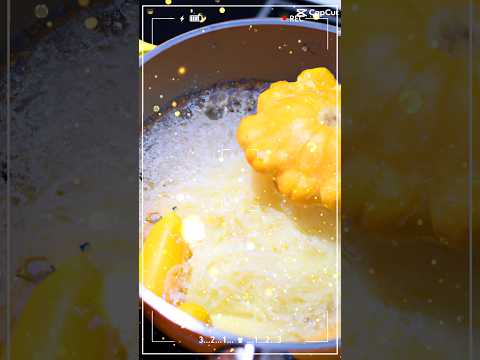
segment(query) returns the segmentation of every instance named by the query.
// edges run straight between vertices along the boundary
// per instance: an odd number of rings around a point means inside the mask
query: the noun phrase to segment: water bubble
[[[49,10],[46,4],[39,4],[34,7],[35,16],[38,18],[45,18],[48,16]]]
[[[98,24],[98,19],[95,17],[88,17],[84,22],[85,27],[90,30],[92,30],[96,28]]]
[[[205,115],[211,120],[219,120],[224,114],[224,109],[225,108],[212,105],[208,105],[205,110]]]
[[[188,119],[189,119],[193,116],[193,112],[188,108],[185,108],[183,111],[183,115],[182,113],[183,118]]]

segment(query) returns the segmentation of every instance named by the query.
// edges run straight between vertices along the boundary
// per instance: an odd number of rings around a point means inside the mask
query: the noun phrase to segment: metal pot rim
[[[141,55],[139,58],[139,66],[142,67],[142,64],[145,64],[162,52],[177,44],[200,35],[215,31],[226,29],[251,25],[271,25],[294,26],[308,28],[323,31],[327,31],[334,34],[337,33],[337,27],[321,23],[315,23],[306,21],[304,22],[287,22],[279,19],[261,18],[258,19],[254,18],[252,19],[248,19],[232,20],[213,24],[186,32],[175,37],[157,46],[157,47],[146,54]]]

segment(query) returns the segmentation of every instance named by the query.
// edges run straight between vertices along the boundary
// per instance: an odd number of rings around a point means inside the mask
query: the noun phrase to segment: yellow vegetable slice
[[[156,46],[150,43],[140,40],[139,41],[139,55],[143,55],[154,49]]]
[[[116,352],[115,346],[120,346],[112,342],[112,330],[107,326],[101,302],[102,276],[84,254],[80,255],[59,266],[55,272],[51,274],[34,289],[14,326],[12,337],[12,359],[99,359],[108,358],[117,359],[126,357],[124,351]]]
[[[337,174],[337,151],[339,151],[339,133],[336,126],[337,118],[337,99],[340,95],[340,86],[327,68],[316,68],[303,71],[294,82],[281,81],[274,83],[258,97],[257,114],[246,117],[242,120],[237,132],[237,139],[252,167],[259,172],[271,174],[280,192],[294,200],[303,201],[315,201],[332,209],[336,204],[338,187]]]
[[[192,302],[185,302],[187,303],[183,303],[179,306],[179,310],[180,309],[198,320],[205,323],[210,324],[211,322],[210,316],[207,310],[200,305]]]
[[[164,296],[166,289],[165,287],[168,271],[177,265],[184,263],[191,255],[188,244],[181,238],[182,223],[181,219],[174,211],[165,216],[153,226],[146,239],[143,245],[139,261],[139,272],[140,282],[148,289],[160,296]]]

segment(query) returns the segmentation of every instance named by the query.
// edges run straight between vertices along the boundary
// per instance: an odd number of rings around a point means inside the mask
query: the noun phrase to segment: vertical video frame
[[[340,343],[340,109],[341,90],[338,69],[338,39],[340,35],[340,10],[337,5],[311,1],[301,5],[275,5],[273,1],[259,6],[210,4],[190,6],[166,0],[162,5],[141,5],[140,13],[139,66],[141,95],[139,276],[141,354],[145,355],[181,353],[203,355],[222,353],[265,354],[338,354]]]

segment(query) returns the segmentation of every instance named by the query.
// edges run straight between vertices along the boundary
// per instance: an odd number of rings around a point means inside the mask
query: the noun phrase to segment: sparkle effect
[[[182,66],[180,67],[179,67],[177,71],[179,75],[185,75],[187,71],[186,67]]]

